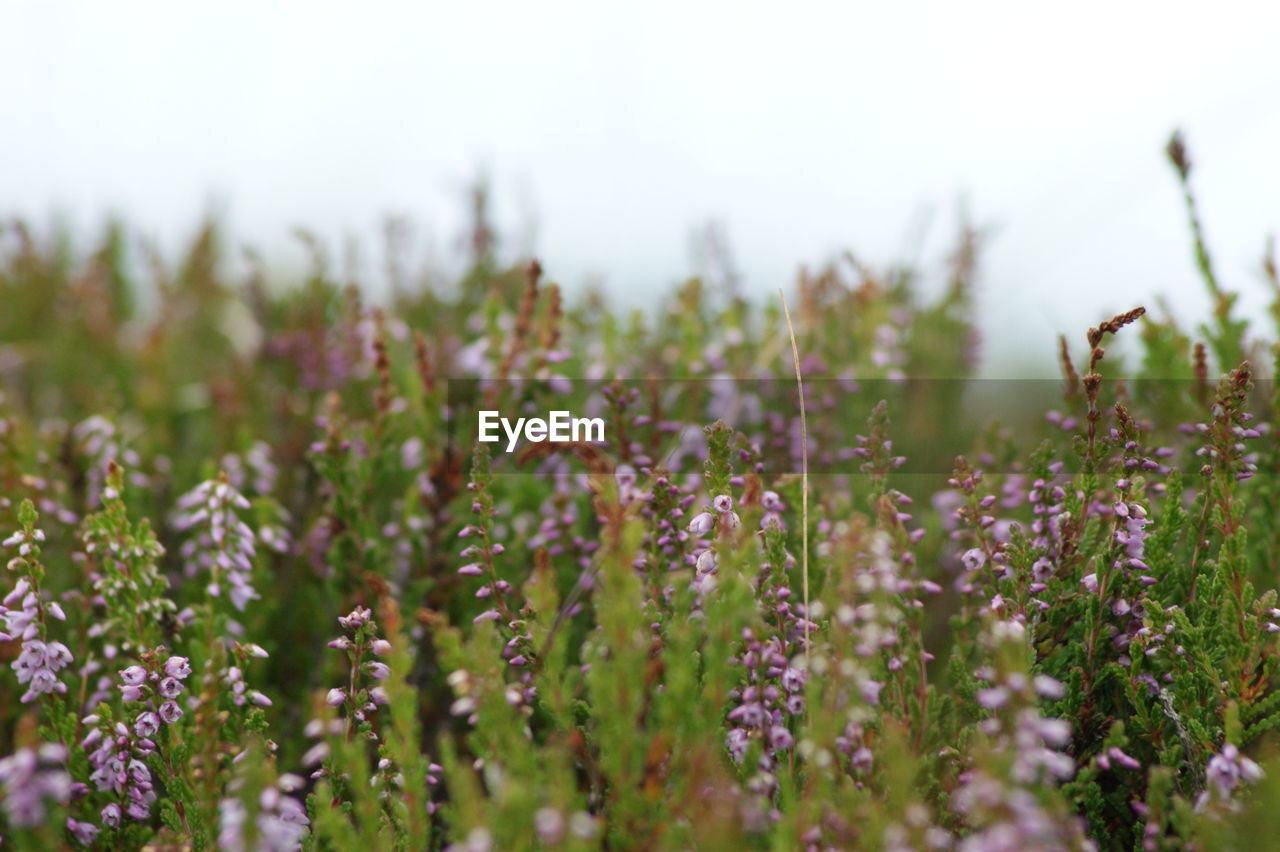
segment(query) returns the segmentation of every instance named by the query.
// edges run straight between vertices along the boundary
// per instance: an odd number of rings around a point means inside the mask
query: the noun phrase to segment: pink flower
[[[155,712],[149,711],[145,711],[136,718],[134,725],[134,729],[139,737],[149,738],[154,736],[158,732],[160,725],[160,719]]]
[[[164,671],[166,675],[181,680],[186,678],[191,674],[191,670],[188,658],[179,656],[171,656],[166,661],[164,665]]]
[[[132,665],[121,671],[120,676],[123,683],[127,686],[138,686],[145,683],[147,676],[146,669],[139,665]]]
[[[1008,690],[999,686],[978,690],[976,696],[978,703],[987,710],[996,710],[1004,706],[1008,701],[1010,696]]]
[[[698,536],[704,536],[711,532],[714,527],[715,521],[714,516],[706,512],[702,512],[694,517],[691,521],[688,527],[689,531]]]

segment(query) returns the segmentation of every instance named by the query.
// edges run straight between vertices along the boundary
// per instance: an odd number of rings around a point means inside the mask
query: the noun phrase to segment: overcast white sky
[[[921,214],[934,214],[923,260],[937,261],[954,227],[957,199],[996,231],[985,257],[983,303],[1007,328],[986,334],[996,354],[1051,332],[1079,333],[1103,314],[1166,293],[1185,317],[1203,308],[1176,186],[1161,149],[1173,126],[1186,130],[1196,163],[1194,178],[1222,279],[1251,291],[1246,309],[1266,302],[1258,271],[1265,236],[1280,229],[1280,5],[1261,2],[1021,2],[729,3],[651,2],[632,5],[566,0],[510,3],[130,2],[17,2],[0,5],[0,214],[63,215],[88,232],[114,211],[165,245],[178,246],[208,209],[220,210],[236,238],[287,258],[290,228],[305,223],[339,246],[346,235],[363,236],[372,268],[385,215],[409,214],[447,262],[460,225],[462,188],[482,165],[492,176],[502,223],[518,232],[535,221],[534,244],[552,275],[571,286],[595,276],[625,296],[661,291],[691,270],[690,233],[709,219],[723,223],[748,287],[765,297],[790,281],[799,262],[818,262],[845,247],[877,263],[900,257]]]

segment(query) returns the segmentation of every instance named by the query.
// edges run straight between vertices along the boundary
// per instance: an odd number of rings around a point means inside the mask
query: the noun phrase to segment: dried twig
[[[802,488],[802,589],[804,609],[803,634],[806,668],[809,662],[810,641],[809,637],[810,613],[809,571],[808,560],[809,551],[808,540],[809,525],[808,516],[808,499],[809,495],[808,464],[807,421],[801,367],[795,333],[784,293],[779,290],[789,335],[797,384],[801,422]]]

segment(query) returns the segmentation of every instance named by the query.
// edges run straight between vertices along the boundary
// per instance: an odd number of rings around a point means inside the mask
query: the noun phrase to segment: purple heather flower
[[[314,766],[327,759],[330,753],[330,748],[327,742],[319,742],[313,746],[304,753],[301,759],[302,765],[306,767]]]
[[[196,530],[195,535],[184,544],[181,550],[189,577],[203,571],[210,573],[209,594],[218,597],[222,592],[221,578],[230,587],[229,596],[235,609],[242,611],[250,600],[260,597],[251,584],[252,560],[256,554],[255,535],[252,529],[239,518],[236,511],[250,509],[250,502],[224,479],[206,480],[177,501],[179,512],[174,519],[174,526],[180,531]]]
[[[1117,764],[1124,768],[1134,770],[1141,769],[1141,764],[1140,762],[1117,747],[1110,747],[1107,752],[1108,757]]]
[[[344,630],[351,631],[357,630],[372,618],[372,612],[368,608],[362,607],[356,607],[352,612],[345,616],[341,616],[337,619],[339,624]]]
[[[740,763],[745,758],[749,743],[749,733],[745,728],[739,727],[732,727],[726,736],[726,747],[730,755],[735,762]]]
[[[93,844],[100,830],[98,827],[91,823],[78,821],[73,818],[68,817],[66,821],[66,827],[81,845],[89,846]]]
[[[712,502],[712,506],[717,513],[724,514],[730,512],[733,507],[733,499],[728,495],[723,494],[715,497]]]
[[[566,821],[562,813],[556,808],[543,806],[535,814],[535,830],[543,843],[550,845],[557,844],[563,839],[566,827]]]
[[[975,571],[981,568],[986,562],[986,554],[981,548],[971,548],[961,555],[961,560],[965,568],[971,571]]]
[[[162,720],[168,724],[173,724],[179,720],[183,715],[183,711],[175,701],[169,700],[164,702],[160,705],[158,713]]]
[[[688,526],[689,531],[698,536],[704,536],[711,532],[714,527],[715,519],[713,515],[707,512],[702,512],[694,517]]]
[[[28,575],[18,579],[13,590],[6,595],[0,605],[0,622],[3,626],[3,641],[19,638],[22,642],[21,651],[11,665],[17,676],[18,683],[28,685],[19,701],[30,704],[44,694],[67,692],[67,686],[58,680],[57,673],[74,660],[67,646],[57,641],[46,641],[44,616],[65,621],[61,607],[43,599],[39,586],[40,568],[38,564],[39,544],[45,537],[41,529],[25,528],[6,539],[5,543],[19,548],[20,556],[9,563],[10,570],[22,566]]]
[[[0,793],[4,794],[0,805],[11,824],[16,827],[35,827],[40,825],[46,817],[46,802],[64,802],[71,794],[71,778],[62,766],[66,758],[66,749],[59,745],[47,744],[36,749],[24,748],[7,757],[0,758]]]
[[[264,648],[254,643],[246,643],[240,647],[252,657],[259,659],[268,659],[270,655]]]
[[[253,848],[265,852],[292,852],[299,848],[309,824],[305,809],[299,801],[283,793],[286,786],[290,786],[283,775],[275,785],[265,788],[258,798],[259,809],[254,822],[255,840]],[[244,829],[248,816],[243,803],[237,798],[225,798],[219,804],[219,819],[218,848],[232,852],[245,852],[248,848],[244,836]]]
[[[136,718],[134,725],[134,729],[138,736],[144,738],[151,738],[157,733],[160,727],[160,718],[155,712],[149,711],[145,711]]]
[[[1051,677],[1044,675],[1036,675],[1033,680],[1033,684],[1036,692],[1045,698],[1053,700],[1061,699],[1065,693],[1065,687],[1061,682]]]
[[[44,694],[55,693],[66,693],[67,685],[57,680],[56,672],[68,665],[73,659],[67,647],[59,642],[46,643],[34,638],[24,641],[21,652],[11,666],[16,673],[18,684],[28,684],[28,689],[21,698],[22,703],[29,703]]]
[[[334,687],[330,689],[326,695],[326,704],[336,707],[342,705],[346,700],[346,693],[343,689]]]
[[[1009,690],[1002,686],[997,686],[978,690],[976,697],[979,704],[987,710],[995,710],[999,709],[1008,703],[1010,696]]]
[[[1245,783],[1255,783],[1263,777],[1263,771],[1257,763],[1241,754],[1235,744],[1226,744],[1219,753],[1212,756],[1208,762],[1205,773],[1207,792],[1212,791],[1221,799],[1230,799],[1235,790]]]
[[[791,693],[798,692],[803,689],[806,677],[804,670],[788,665],[781,675],[781,683],[784,690]]]
[[[166,660],[164,667],[164,671],[166,675],[181,680],[186,679],[191,673],[188,657],[172,656]]]

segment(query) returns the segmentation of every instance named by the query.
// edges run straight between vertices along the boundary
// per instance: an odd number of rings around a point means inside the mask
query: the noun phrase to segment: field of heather
[[[1060,376],[981,380],[983,322],[973,306],[983,248],[976,232],[961,232],[945,268],[868,268],[848,258],[810,267],[775,297],[747,299],[712,279],[687,281],[649,310],[620,312],[599,292],[563,292],[535,260],[499,260],[480,220],[469,270],[456,281],[404,278],[377,300],[316,255],[307,274],[233,273],[216,227],[201,232],[181,257],[148,257],[122,228],[85,247],[8,222],[0,234],[0,849],[490,850],[1195,850],[1276,848],[1280,841],[1280,600],[1280,398],[1274,389],[1280,290],[1274,258],[1263,264],[1273,315],[1245,317],[1202,240],[1186,154],[1176,136],[1168,155],[1189,207],[1188,263],[1196,263],[1215,307],[1203,322],[1186,327],[1157,309],[1159,289],[1141,281],[1122,296],[1134,309],[1040,345],[1059,356]]]

